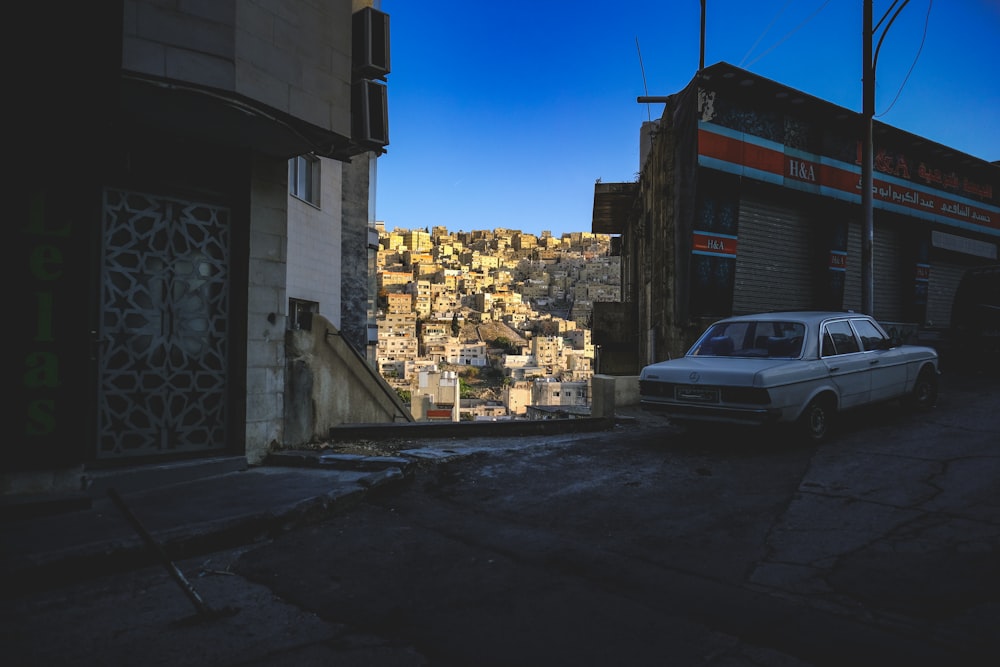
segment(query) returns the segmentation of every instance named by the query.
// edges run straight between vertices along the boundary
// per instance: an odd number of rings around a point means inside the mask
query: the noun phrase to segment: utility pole
[[[873,229],[873,121],[875,105],[875,68],[872,49],[873,30],[872,15],[873,0],[864,0],[863,39],[863,112],[864,132],[861,163],[861,201],[863,217],[862,240],[862,264],[861,268],[862,286],[862,313],[873,315],[874,288]]]
[[[862,312],[873,316],[874,303],[873,201],[873,120],[875,109],[875,76],[879,51],[888,31],[892,24],[910,0],[894,0],[889,9],[881,18],[877,26],[873,26],[872,13],[873,0],[863,0],[863,101],[864,135],[861,169],[862,173],[861,177],[863,221],[862,244]],[[881,27],[881,35],[873,52],[872,43],[875,32]],[[881,25],[892,13],[891,17],[885,27]]]
[[[701,0],[700,4],[701,8],[700,17],[700,46],[699,69],[699,74],[704,68],[705,38],[706,10],[706,0]]]

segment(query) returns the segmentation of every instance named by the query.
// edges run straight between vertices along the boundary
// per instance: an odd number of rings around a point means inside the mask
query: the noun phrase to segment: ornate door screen
[[[104,190],[98,361],[98,459],[110,459],[223,449],[227,442],[227,403],[230,209],[209,204],[112,189]]]

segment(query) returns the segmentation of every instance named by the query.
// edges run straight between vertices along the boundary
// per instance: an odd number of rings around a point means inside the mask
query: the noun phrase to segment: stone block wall
[[[273,443],[283,443],[283,420],[285,376],[285,333],[287,313],[286,281],[287,239],[287,161],[257,157],[254,161],[251,190],[250,235],[248,271],[247,332],[246,351],[247,355],[246,456],[249,463],[260,463]]]
[[[181,3],[158,0],[127,0],[124,4],[122,69],[237,93],[341,135],[350,136],[350,109],[352,0],[328,0],[321,2],[275,0],[195,2]]]

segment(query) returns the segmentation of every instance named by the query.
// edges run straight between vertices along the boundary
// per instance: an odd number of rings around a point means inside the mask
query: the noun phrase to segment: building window
[[[288,328],[295,330],[303,329],[307,331],[311,330],[312,324],[312,315],[319,312],[319,304],[315,302],[292,298],[290,298],[289,303]]]
[[[318,207],[320,203],[320,160],[313,155],[303,155],[289,159],[289,193],[299,199]]]

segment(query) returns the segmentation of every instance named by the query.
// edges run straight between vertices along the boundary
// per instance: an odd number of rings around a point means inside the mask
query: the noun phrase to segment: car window
[[[775,358],[795,358],[800,356],[805,330],[804,324],[793,322],[776,321],[774,322],[760,322],[757,327],[754,345],[756,349],[764,349],[764,356]]]
[[[872,322],[866,319],[856,319],[852,321],[856,330],[862,341],[863,349],[867,351],[881,349],[885,349],[887,338]]]
[[[727,335],[725,327],[716,327],[707,333],[693,352],[694,355],[701,356],[731,356],[735,348],[734,339]]]
[[[732,356],[735,351],[740,348],[747,334],[748,323],[743,322],[733,322],[729,323],[719,323],[710,328],[695,347],[692,353],[697,356]]]
[[[694,356],[721,356],[795,358],[800,356],[806,327],[802,323],[781,321],[751,321],[749,322],[732,322],[716,324],[706,333],[692,351]]]
[[[828,323],[824,326],[823,341],[823,356],[831,356],[859,352],[861,349],[850,325],[846,320],[841,320]]]
[[[837,354],[835,345],[831,334],[827,327],[824,330],[822,341],[822,346],[821,357],[835,356]]]

